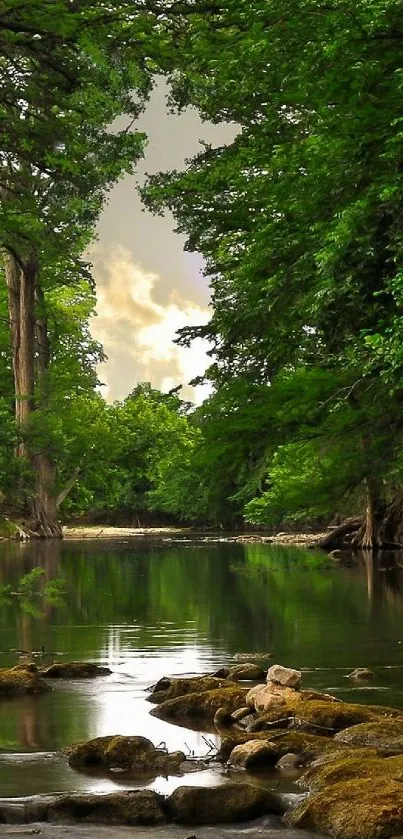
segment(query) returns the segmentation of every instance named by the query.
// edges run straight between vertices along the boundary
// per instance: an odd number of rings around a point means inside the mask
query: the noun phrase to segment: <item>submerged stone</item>
[[[40,675],[46,678],[74,679],[81,678],[94,678],[100,676],[110,675],[112,671],[108,668],[91,662],[62,662],[55,663],[46,668],[39,671]]]
[[[261,667],[254,663],[247,663],[243,664],[240,664],[234,667],[230,668],[227,674],[227,679],[234,681],[264,681],[266,677],[266,671]]]
[[[365,681],[374,679],[374,673],[368,668],[356,668],[355,670],[348,674],[347,678],[350,678],[356,680],[363,680]]]

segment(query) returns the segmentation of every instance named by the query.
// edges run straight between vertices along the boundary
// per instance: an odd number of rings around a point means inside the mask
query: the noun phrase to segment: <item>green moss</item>
[[[192,693],[202,693],[224,687],[228,687],[228,682],[224,679],[218,678],[211,676],[201,676],[201,677],[162,679],[155,687],[148,697],[149,701],[157,704]]]
[[[302,763],[306,763],[323,754],[328,749],[334,749],[338,752],[345,749],[338,745],[330,738],[293,730],[275,729],[269,731],[253,732],[244,732],[234,729],[227,737],[223,738],[218,756],[220,760],[227,761],[231,752],[235,746],[254,740],[269,741],[277,760],[291,751],[300,757]]]
[[[370,777],[384,773],[394,778],[393,767],[386,767],[387,759],[380,758],[375,749],[354,749],[341,746],[339,749],[335,748],[324,753],[322,760],[315,761],[299,780],[300,784],[309,788],[314,791],[322,789],[333,783],[351,779]],[[403,758],[399,758],[403,769]],[[338,746],[333,740],[333,746]]]
[[[52,689],[38,676],[37,672],[17,666],[16,668],[6,669],[0,669],[0,697],[6,697],[42,693]]]
[[[317,700],[300,701],[295,708],[295,716],[296,724],[307,729],[317,730],[318,733],[330,734],[358,724],[371,721],[376,719],[376,714],[371,708],[358,704]]]
[[[311,829],[330,834],[337,839],[388,839],[403,833],[403,788],[400,782],[381,774],[375,776],[345,780],[330,785],[307,799],[288,815],[287,820],[289,824],[300,828]]]
[[[354,726],[337,734],[335,739],[338,742],[357,747],[368,747],[377,749],[385,754],[398,754],[403,752],[403,719],[401,715],[399,718],[391,719],[379,718],[370,722]]]
[[[226,707],[230,713],[245,705],[245,690],[237,686],[233,685],[228,687],[223,687],[207,691],[187,694],[164,702],[152,710],[151,714],[163,719],[178,718],[185,718],[191,716],[212,719],[220,707]]]
[[[160,773],[165,774],[174,774],[186,759],[182,752],[166,753],[156,749],[152,742],[146,738],[138,736],[128,737],[117,735],[96,738],[92,740],[71,746],[62,751],[68,756],[70,766],[77,769],[104,766],[106,771],[117,768],[135,774],[147,774],[155,776]]]
[[[73,820],[103,824],[142,825],[151,825],[163,823],[167,820],[163,810],[161,797],[151,790],[137,790],[101,795],[90,794],[76,795],[63,795],[48,806],[46,817],[49,822],[61,822]]]

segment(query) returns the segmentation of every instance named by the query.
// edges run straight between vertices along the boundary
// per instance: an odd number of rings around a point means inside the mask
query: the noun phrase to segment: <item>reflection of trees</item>
[[[183,633],[184,643],[188,631],[210,644],[232,650],[274,650],[276,654],[293,655],[296,665],[315,658],[316,665],[340,663],[340,649],[365,638],[370,625],[378,623],[389,633],[393,624],[401,619],[403,610],[399,571],[384,573],[371,558],[347,568],[333,566],[325,555],[291,548],[233,544],[193,546],[145,544],[87,543],[58,543],[7,546],[0,562],[1,580],[11,582],[37,565],[45,568],[47,578],[63,576],[66,580],[66,605],[59,610],[47,605],[42,621],[33,619],[22,626],[17,603],[0,615],[0,625],[15,628],[15,638],[10,646],[59,650],[77,658],[93,655],[107,644],[106,626],[122,624],[138,625],[137,645],[144,648],[155,643],[155,627],[164,622],[170,623]],[[160,646],[170,645],[169,633],[157,639]]]

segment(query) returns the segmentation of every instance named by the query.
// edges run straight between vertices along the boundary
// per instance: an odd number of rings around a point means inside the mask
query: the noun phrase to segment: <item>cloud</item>
[[[180,384],[185,385],[182,395],[194,402],[199,402],[208,395],[207,385],[193,388],[188,385],[189,380],[203,373],[210,361],[207,355],[208,343],[199,339],[189,348],[178,347],[173,341],[177,330],[183,326],[205,324],[210,318],[209,310],[183,298],[177,289],[173,289],[166,303],[156,302],[156,290],[162,281],[160,276],[146,271],[135,262],[129,250],[121,246],[106,250],[96,246],[91,251],[90,258],[93,264],[93,273],[97,286],[97,317],[90,322],[93,336],[102,343],[108,360],[100,369],[100,377],[105,385],[105,396],[110,401],[124,399],[138,381],[150,381],[153,386],[165,392]]]

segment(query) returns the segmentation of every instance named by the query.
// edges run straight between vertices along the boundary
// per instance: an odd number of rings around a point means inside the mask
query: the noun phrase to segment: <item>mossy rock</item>
[[[221,708],[227,708],[229,714],[245,705],[245,691],[241,688],[234,685],[229,687],[227,682],[227,687],[221,687],[208,691],[186,694],[164,702],[152,710],[151,714],[162,719],[194,717],[213,719],[217,711]]]
[[[403,833],[403,785],[395,780],[389,780],[384,775],[359,779],[350,779],[332,784],[306,799],[287,815],[287,822],[292,826],[329,834],[337,839],[389,839]]]
[[[291,752],[297,755],[303,765],[323,754],[330,749],[342,751],[343,747],[334,743],[333,739],[329,737],[319,736],[300,731],[291,730],[275,729],[269,732],[244,732],[233,729],[228,736],[222,739],[221,746],[217,756],[219,760],[226,762],[235,747],[253,740],[267,742],[269,740],[275,762],[286,754]]]
[[[403,717],[391,719],[387,718],[378,719],[359,725],[355,725],[336,735],[335,740],[340,743],[347,745],[358,747],[368,747],[377,749],[384,754],[398,754],[403,753]]]
[[[50,691],[51,689],[43,679],[41,679],[37,672],[28,668],[19,666],[9,669],[0,669],[0,697],[6,698],[28,694],[38,694]]]
[[[148,790],[134,790],[105,795],[87,794],[78,794],[62,795],[51,803],[47,809],[46,817],[49,822],[69,823],[78,821],[99,824],[134,825],[157,825],[167,821],[164,809],[164,799],[155,792]]]
[[[390,772],[390,777],[397,779],[393,773],[399,771],[399,767],[387,766],[387,762],[396,758],[380,758],[376,750],[367,748],[357,749],[342,746],[337,750],[329,751],[313,762],[299,780],[300,785],[308,787],[312,791],[317,791],[324,788],[333,783],[351,779],[370,777]],[[403,759],[399,755],[400,769],[403,770]]]
[[[312,730],[317,733],[330,734],[355,725],[372,721],[376,719],[376,715],[372,709],[366,706],[357,704],[340,702],[334,702],[319,700],[311,700],[307,701],[300,701],[295,708],[295,724],[307,730]]]
[[[90,662],[61,662],[51,664],[50,666],[39,671],[40,675],[48,679],[69,679],[92,678],[109,675],[113,672],[109,668]]]
[[[174,774],[179,772],[181,766],[186,760],[183,752],[166,753],[155,748],[152,742],[141,736],[126,737],[117,735],[96,738],[89,741],[71,746],[64,750],[68,757],[69,765],[76,769],[94,767],[104,767],[108,770],[119,769],[131,773],[160,774]]]
[[[227,784],[211,788],[199,787],[183,787],[177,788],[167,801],[167,807],[173,821],[184,824],[207,824],[228,823],[256,818],[266,813],[283,814],[285,809],[282,799],[274,793],[251,784]]]
[[[201,693],[217,689],[223,687],[228,687],[228,684],[224,678],[217,678],[213,676],[203,676],[199,677],[179,678],[169,678],[165,677],[158,682],[154,687],[147,698],[151,702],[157,704],[192,693]]]

